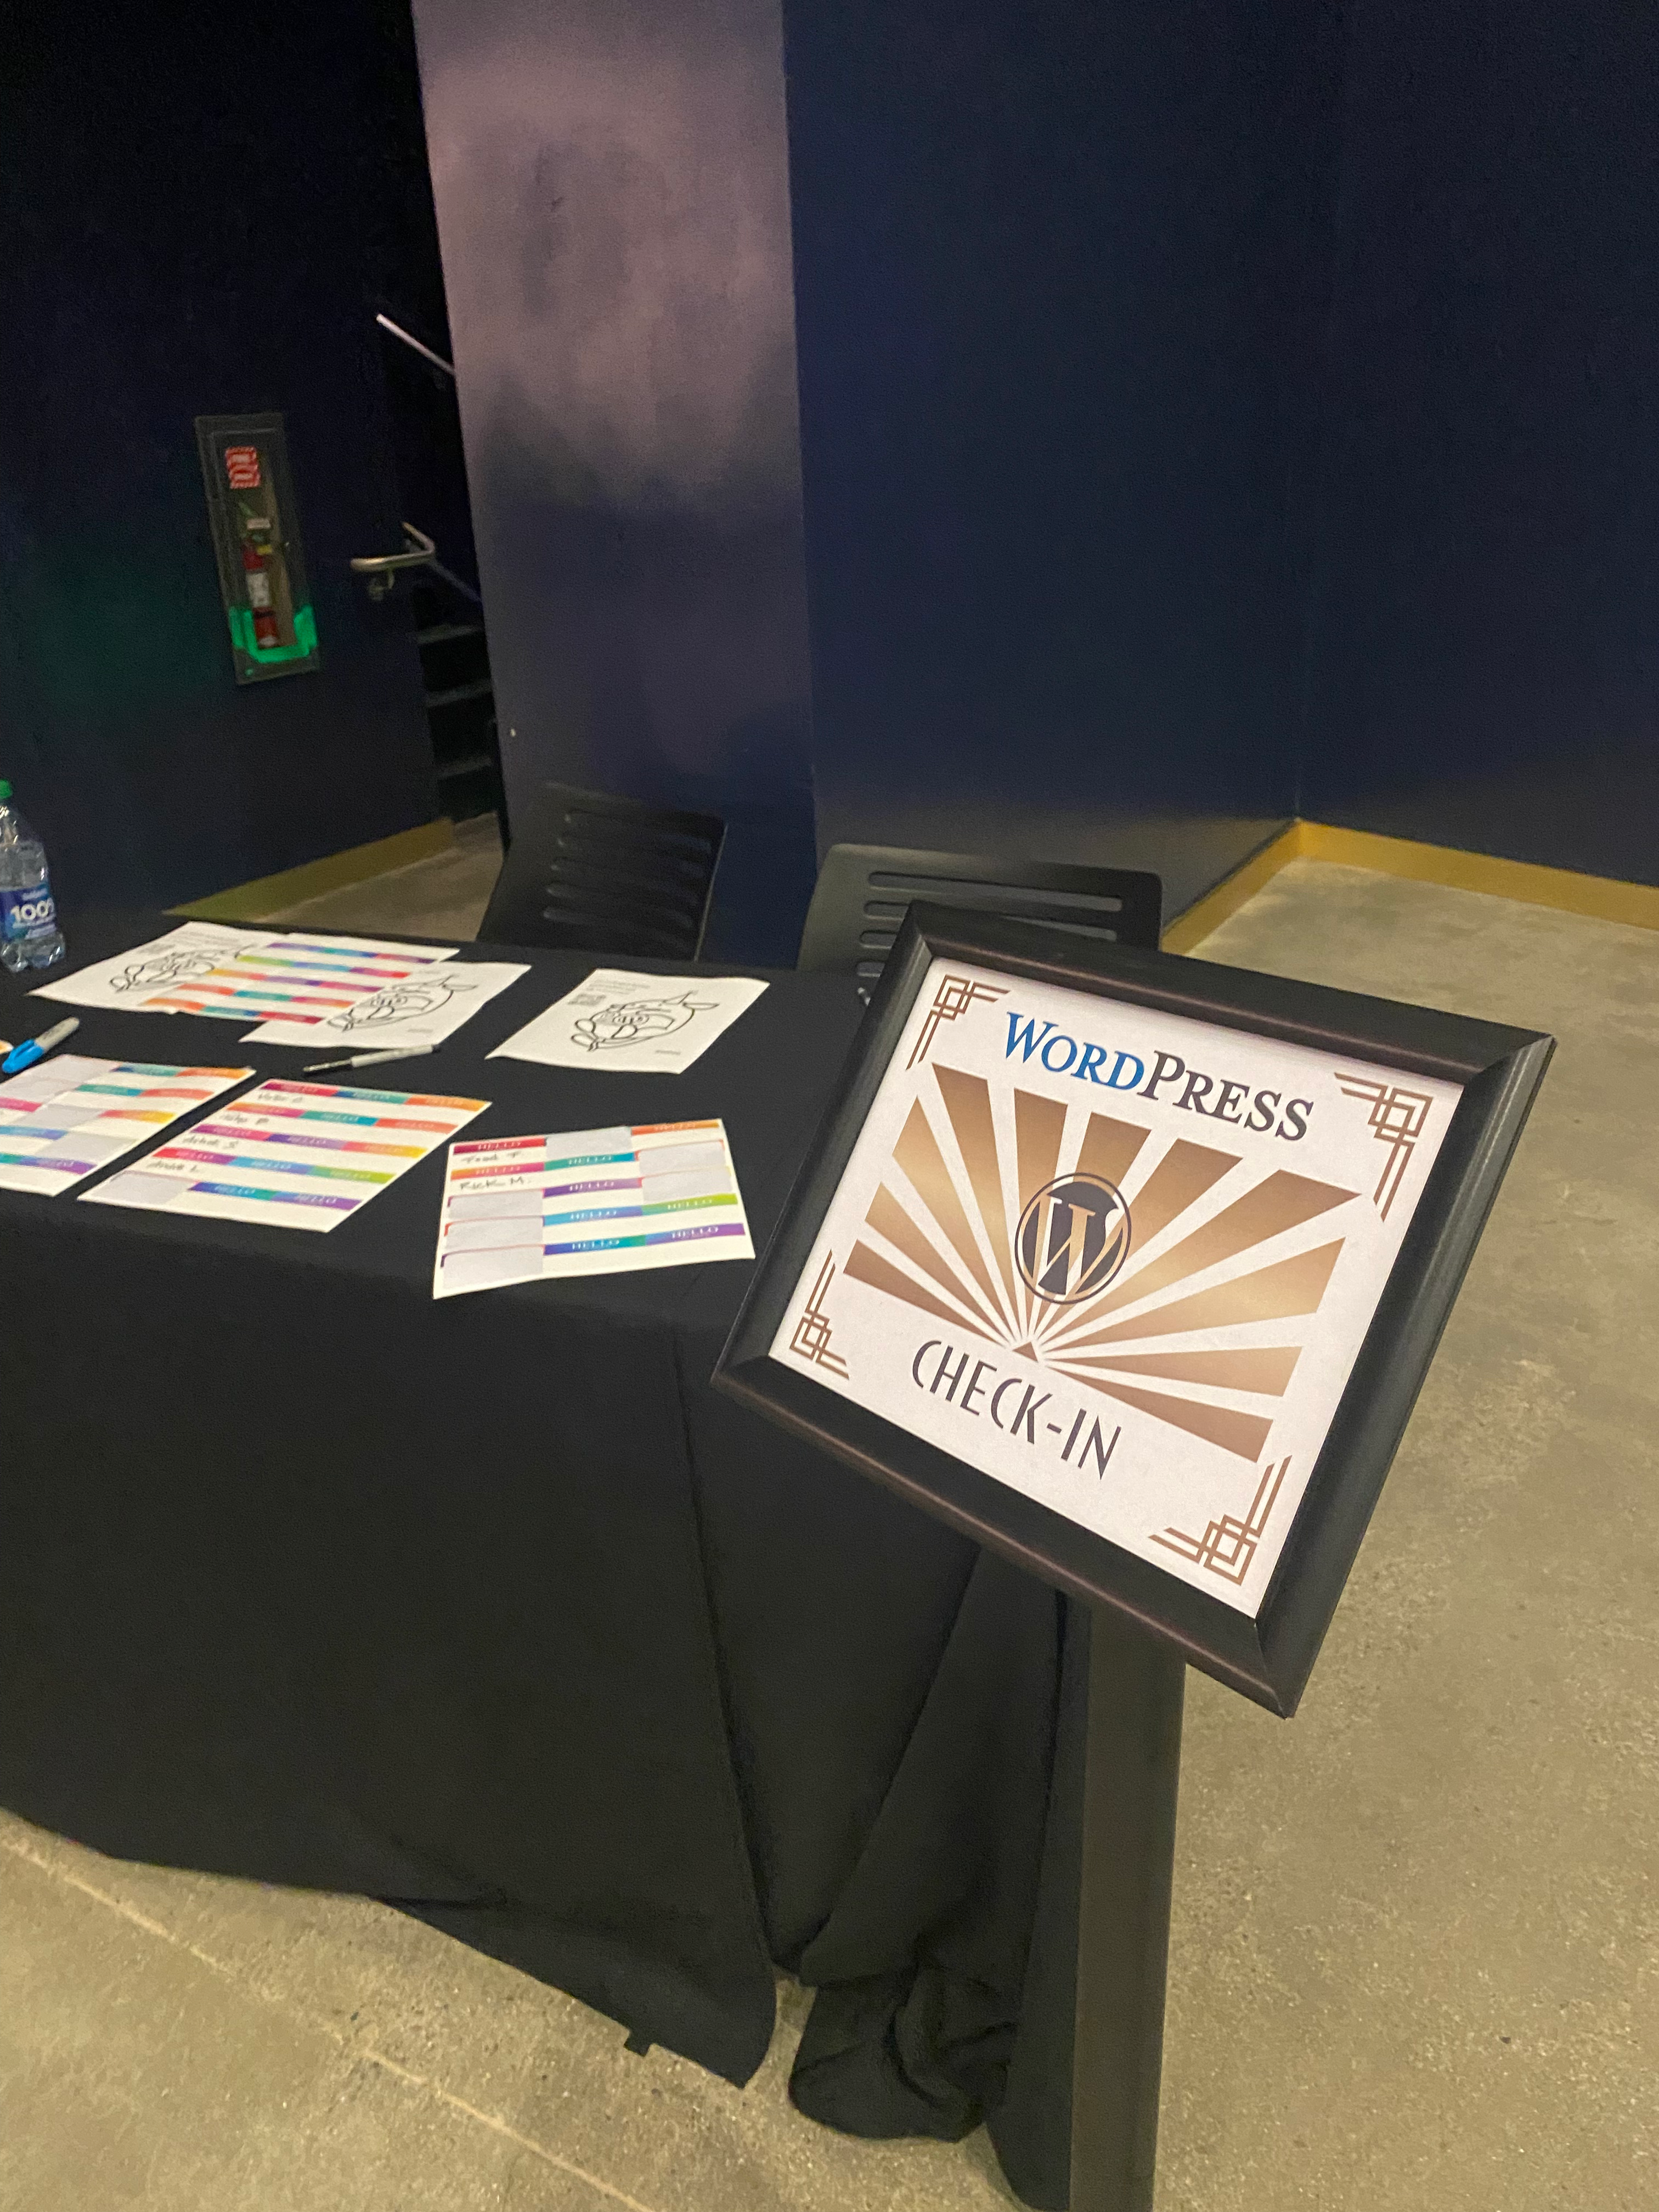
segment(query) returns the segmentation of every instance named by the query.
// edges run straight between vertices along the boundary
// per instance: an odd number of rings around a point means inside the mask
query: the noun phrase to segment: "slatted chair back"
[[[862,996],[869,998],[913,900],[975,908],[1006,918],[1038,921],[1083,936],[1156,949],[1160,935],[1162,884],[1157,874],[1100,866],[1030,861],[871,845],[837,844],[824,857],[804,928],[797,963],[799,969],[855,974]]]
[[[696,959],[701,950],[726,825],[717,816],[647,806],[634,800],[550,782],[542,786],[527,805],[514,805],[512,840],[479,933],[478,941],[668,959]]]

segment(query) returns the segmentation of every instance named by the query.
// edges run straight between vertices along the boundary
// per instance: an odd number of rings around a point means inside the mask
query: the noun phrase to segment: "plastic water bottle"
[[[11,783],[0,778],[0,963],[13,974],[52,968],[65,958],[66,948],[50,886],[46,855],[40,840],[13,803]]]

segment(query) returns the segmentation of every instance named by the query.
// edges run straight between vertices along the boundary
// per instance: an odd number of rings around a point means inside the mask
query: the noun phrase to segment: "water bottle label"
[[[53,933],[58,927],[56,909],[48,881],[43,879],[39,884],[24,890],[0,890],[0,938],[8,942],[27,941]]]

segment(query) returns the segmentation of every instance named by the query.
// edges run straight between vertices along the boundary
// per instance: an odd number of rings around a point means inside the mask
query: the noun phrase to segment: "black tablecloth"
[[[325,1237],[0,1192],[7,1328],[0,1348],[0,1802],[106,1852],[389,1898],[737,2081],[759,2064],[774,2025],[773,1960],[818,1989],[791,2087],[805,2111],[853,2133],[960,2135],[985,2113],[1014,2187],[1042,2207],[1066,2200],[1081,1641],[1053,1593],[711,1392],[707,1379],[751,1271],[731,1262],[431,1299],[441,1152]],[[483,1055],[592,968],[586,957],[477,951],[533,966],[436,1054],[360,1079],[491,1099],[468,1138],[721,1115],[759,1248],[769,1234],[860,1016],[849,980],[787,974],[681,1076],[561,1071]],[[76,1052],[297,1073],[307,1053],[245,1044],[229,1023],[82,1010]],[[76,964],[161,933],[162,916],[78,917],[70,937]],[[16,1040],[69,1010],[0,984],[0,1032]]]

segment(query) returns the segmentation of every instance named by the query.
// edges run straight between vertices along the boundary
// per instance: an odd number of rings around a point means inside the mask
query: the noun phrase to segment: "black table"
[[[751,1271],[737,1262],[507,1289],[434,1304],[431,1285],[441,1151],[326,1237],[0,1192],[9,1328],[0,1346],[0,1802],[110,1854],[385,1897],[738,2082],[760,2063],[774,2024],[773,1960],[818,1990],[791,2087],[803,2110],[853,2133],[958,2136],[984,2114],[1014,2187],[1039,2207],[1066,2201],[1081,1643],[1055,1595],[896,1499],[714,1395],[706,1381]],[[861,1013],[850,979],[787,974],[691,1068],[676,1078],[549,1069],[483,1055],[597,963],[585,957],[477,950],[533,966],[435,1055],[361,1079],[491,1099],[468,1138],[720,1115],[726,1124],[757,1248],[769,1233]],[[306,1053],[243,1044],[230,1023],[83,1010],[73,1051],[297,1073]],[[76,965],[173,927],[164,916],[79,917],[70,935]],[[0,983],[0,1034],[17,1039],[69,1010]]]

